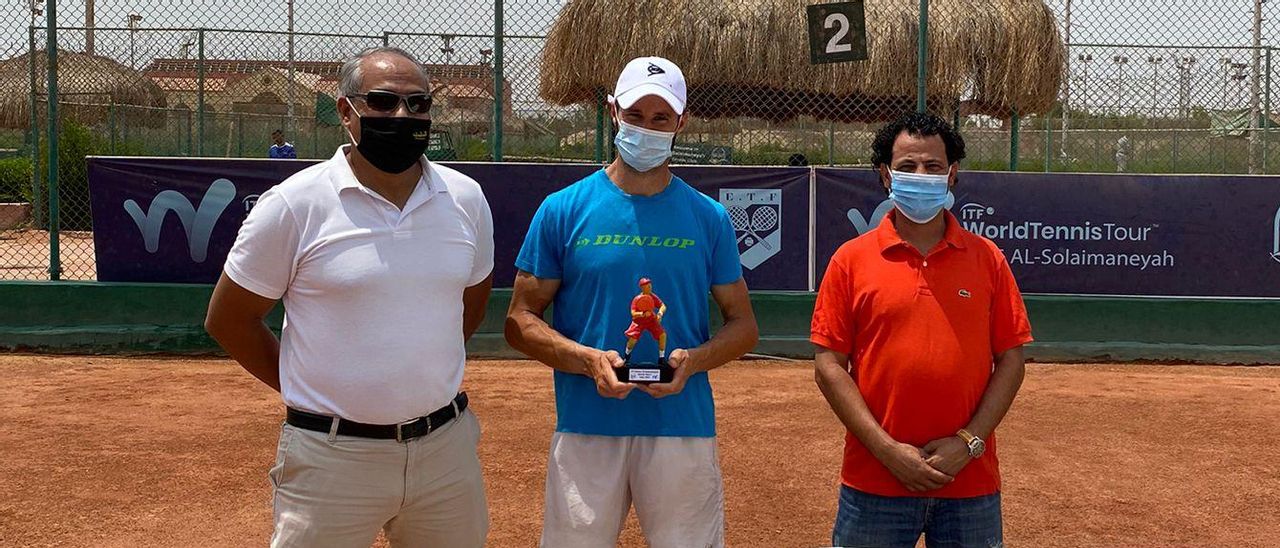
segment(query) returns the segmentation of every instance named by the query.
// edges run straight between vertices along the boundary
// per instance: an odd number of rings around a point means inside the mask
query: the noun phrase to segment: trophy
[[[627,338],[626,349],[624,357],[624,366],[618,369],[619,380],[636,384],[671,383],[674,377],[674,370],[668,363],[665,356],[667,336],[661,324],[667,308],[660,298],[653,293],[652,282],[649,278],[640,278],[639,283],[640,293],[634,297],[630,305],[631,323],[625,334]],[[659,347],[659,358],[657,363],[632,363],[631,354],[639,339],[646,331],[655,338]]]

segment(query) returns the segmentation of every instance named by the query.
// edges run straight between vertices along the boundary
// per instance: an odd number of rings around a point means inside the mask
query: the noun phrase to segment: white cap
[[[622,109],[630,108],[640,98],[651,95],[659,96],[667,102],[678,115],[683,114],[686,103],[686,83],[681,69],[671,61],[660,57],[642,57],[630,61],[623,70],[619,77],[614,93],[609,99]]]

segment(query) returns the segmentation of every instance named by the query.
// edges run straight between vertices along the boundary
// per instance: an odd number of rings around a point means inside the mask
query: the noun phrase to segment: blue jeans
[[[839,506],[832,538],[833,546],[849,548],[913,548],[923,533],[928,548],[1002,548],[1003,542],[1000,494],[960,499],[909,497],[886,497],[865,493],[842,485],[839,500]]]

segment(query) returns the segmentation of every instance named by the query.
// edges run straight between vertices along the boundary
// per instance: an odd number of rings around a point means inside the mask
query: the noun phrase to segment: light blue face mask
[[[954,197],[949,188],[949,174],[932,175],[901,172],[890,170],[890,198],[898,210],[911,221],[920,224],[925,224],[937,217],[943,209],[948,209],[954,205]]]
[[[618,120],[619,129],[615,139],[615,145],[620,156],[625,163],[640,172],[646,172],[660,166],[672,156],[672,145],[675,136],[675,132],[665,132],[652,130],[628,124]]]

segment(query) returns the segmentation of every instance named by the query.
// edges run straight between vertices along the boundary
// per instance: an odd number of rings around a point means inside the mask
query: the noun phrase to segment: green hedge
[[[58,152],[58,183],[60,203],[60,230],[87,231],[92,229],[89,191],[87,177],[87,156],[115,154],[120,155],[143,155],[147,150],[143,144],[133,141],[117,141],[113,153],[110,139],[79,123],[65,119],[60,126]],[[22,187],[24,200],[32,203],[37,212],[35,219],[48,219],[48,192],[41,192],[38,201],[31,186]],[[39,173],[46,173],[48,169],[48,142],[41,142]]]
[[[31,187],[32,175],[32,167],[30,158],[23,157],[0,158],[0,202],[17,202],[28,201],[26,197]]]

